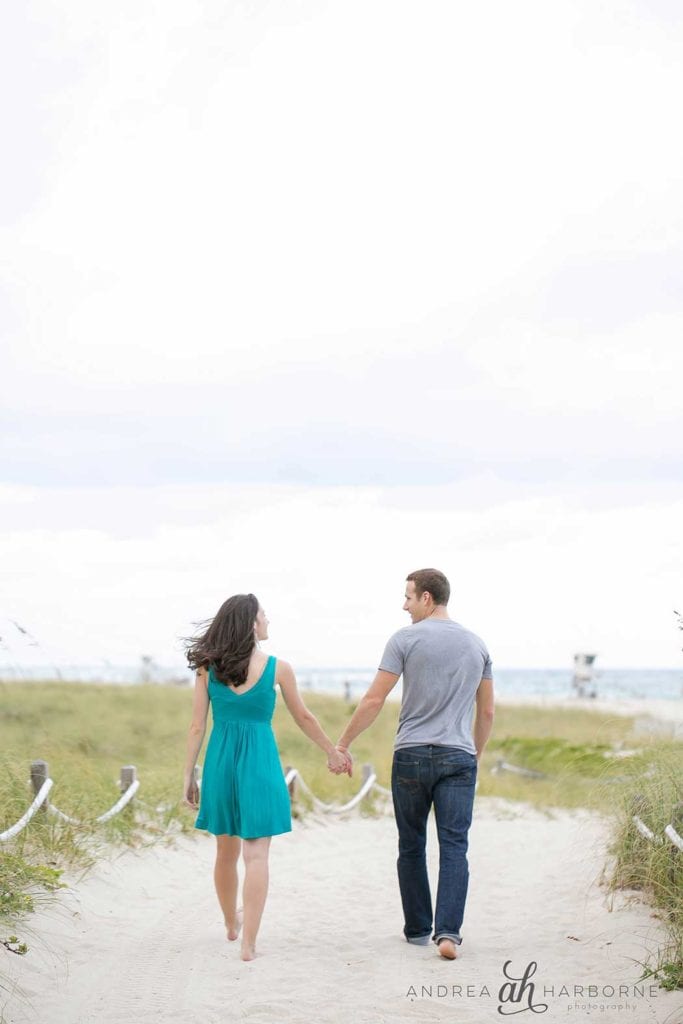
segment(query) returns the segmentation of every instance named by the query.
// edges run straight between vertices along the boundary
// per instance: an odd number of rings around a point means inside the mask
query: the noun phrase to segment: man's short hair
[[[450,585],[448,580],[442,572],[432,568],[416,570],[407,576],[405,580],[414,582],[416,594],[419,598],[426,590],[431,596],[436,605],[447,605],[450,597]]]

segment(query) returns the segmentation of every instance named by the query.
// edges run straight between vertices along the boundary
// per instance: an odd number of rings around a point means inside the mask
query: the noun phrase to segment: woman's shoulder
[[[275,662],[275,676],[277,683],[284,679],[290,679],[294,677],[294,674],[292,666],[289,662],[274,655],[271,655]]]

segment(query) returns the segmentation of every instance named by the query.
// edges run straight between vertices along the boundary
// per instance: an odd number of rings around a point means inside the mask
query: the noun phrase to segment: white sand
[[[683,1021],[682,994],[659,991],[645,998],[631,994],[640,972],[638,965],[662,941],[662,927],[649,909],[617,896],[612,913],[598,881],[608,832],[605,820],[586,812],[557,812],[550,816],[503,800],[477,798],[470,848],[470,886],[460,959],[450,963],[438,957],[435,947],[411,947],[401,938],[402,919],[395,871],[396,833],[393,817],[296,821],[293,833],[272,840],[271,889],[259,937],[257,960],[244,964],[239,958],[239,943],[227,943],[212,880],[214,839],[203,834],[178,840],[177,846],[125,853],[98,866],[55,906],[35,914],[28,956],[4,958],[30,1003],[13,996],[5,1010],[8,1024],[136,1024],[246,1021],[252,1024],[407,1024],[411,1022],[501,1022],[497,1009],[504,961],[512,960],[511,972],[520,978],[529,961],[537,961],[535,1003],[549,1004],[543,1015],[526,1010],[514,1020],[671,1023]],[[631,985],[629,997],[560,995],[561,986],[613,986]],[[433,818],[430,822],[430,874],[436,878],[437,849]],[[555,994],[543,995],[543,987],[555,987]]]

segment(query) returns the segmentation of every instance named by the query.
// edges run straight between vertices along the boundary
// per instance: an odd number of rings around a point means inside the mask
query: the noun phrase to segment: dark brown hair
[[[252,593],[233,595],[225,601],[199,637],[185,638],[186,654],[189,666],[193,669],[212,667],[215,680],[221,683],[240,686],[245,683],[251,656],[256,644],[254,624],[259,608],[259,600]]]
[[[414,582],[416,594],[419,598],[426,590],[431,596],[436,605],[447,605],[450,597],[450,585],[448,580],[442,572],[432,568],[416,570],[407,576],[405,580]]]

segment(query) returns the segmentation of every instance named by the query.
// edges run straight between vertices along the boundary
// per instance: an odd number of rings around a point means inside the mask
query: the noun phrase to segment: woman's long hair
[[[254,624],[259,608],[259,600],[252,593],[234,595],[226,600],[200,637],[184,639],[188,664],[193,669],[213,667],[214,677],[218,682],[240,686],[245,683],[251,656],[256,644]]]

